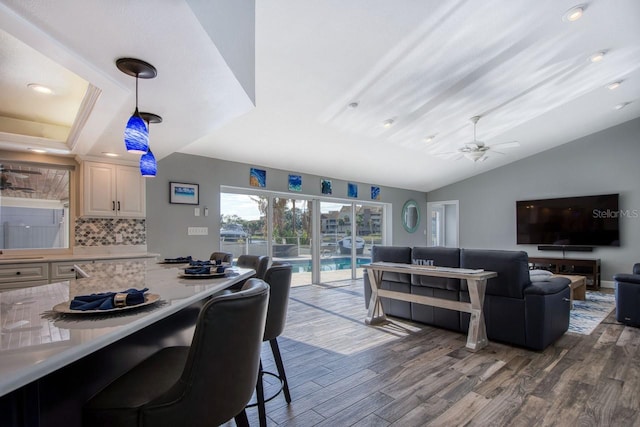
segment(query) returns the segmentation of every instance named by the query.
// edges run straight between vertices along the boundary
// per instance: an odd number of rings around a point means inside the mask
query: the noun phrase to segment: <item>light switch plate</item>
[[[201,208],[197,207],[195,208],[194,209],[194,214],[196,217],[200,216],[200,209]]]

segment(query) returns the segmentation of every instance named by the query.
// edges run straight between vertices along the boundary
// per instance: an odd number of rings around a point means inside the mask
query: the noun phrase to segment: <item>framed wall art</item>
[[[197,184],[190,183],[170,182],[170,204],[182,204],[199,205],[199,185]]]

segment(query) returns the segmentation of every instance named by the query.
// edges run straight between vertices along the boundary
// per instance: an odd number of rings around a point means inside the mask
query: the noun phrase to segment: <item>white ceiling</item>
[[[562,14],[578,2],[563,0],[410,1],[366,0],[257,0],[255,10],[255,108],[252,103],[253,89],[239,83],[224,59],[223,40],[211,40],[211,21],[195,14],[197,0],[81,1],[0,0],[0,61],[0,147],[18,149],[37,144],[71,150],[71,154],[101,156],[103,151],[117,151],[123,159],[136,161],[136,156],[123,152],[122,131],[135,103],[135,80],[117,70],[113,61],[122,56],[147,60],[159,70],[157,79],[140,80],[139,110],[161,114],[164,123],[151,126],[151,146],[158,159],[176,151],[366,183],[427,191],[477,174],[640,116],[640,4],[637,0],[589,1],[583,18],[573,23],[562,21]],[[57,85],[53,77],[63,75],[90,90],[72,120],[69,108],[27,94],[26,84],[33,82]],[[498,154],[491,150],[484,163],[444,156],[474,139],[470,117],[480,115],[476,137],[490,146],[514,140],[521,145]],[[72,137],[26,136],[15,131],[16,119],[44,123],[68,129]],[[598,51],[607,51],[601,63],[591,63],[587,57]],[[623,85],[612,91],[604,86],[620,79]],[[62,103],[77,98],[77,90],[70,90],[69,98],[60,96]],[[381,124],[389,118],[395,121],[388,129]],[[616,104],[631,102],[618,111]]]

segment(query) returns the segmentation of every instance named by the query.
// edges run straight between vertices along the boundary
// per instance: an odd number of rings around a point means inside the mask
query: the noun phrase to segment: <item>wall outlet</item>
[[[116,243],[122,243],[123,241],[123,237],[121,233],[116,233],[115,235],[115,239]]]
[[[208,227],[188,227],[188,235],[208,235]]]

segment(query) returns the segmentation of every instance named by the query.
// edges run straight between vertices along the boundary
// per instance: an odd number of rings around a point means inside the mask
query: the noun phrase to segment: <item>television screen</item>
[[[516,201],[517,221],[517,244],[536,244],[569,246],[573,245],[588,246],[619,246],[619,221],[618,194],[520,201]]]

